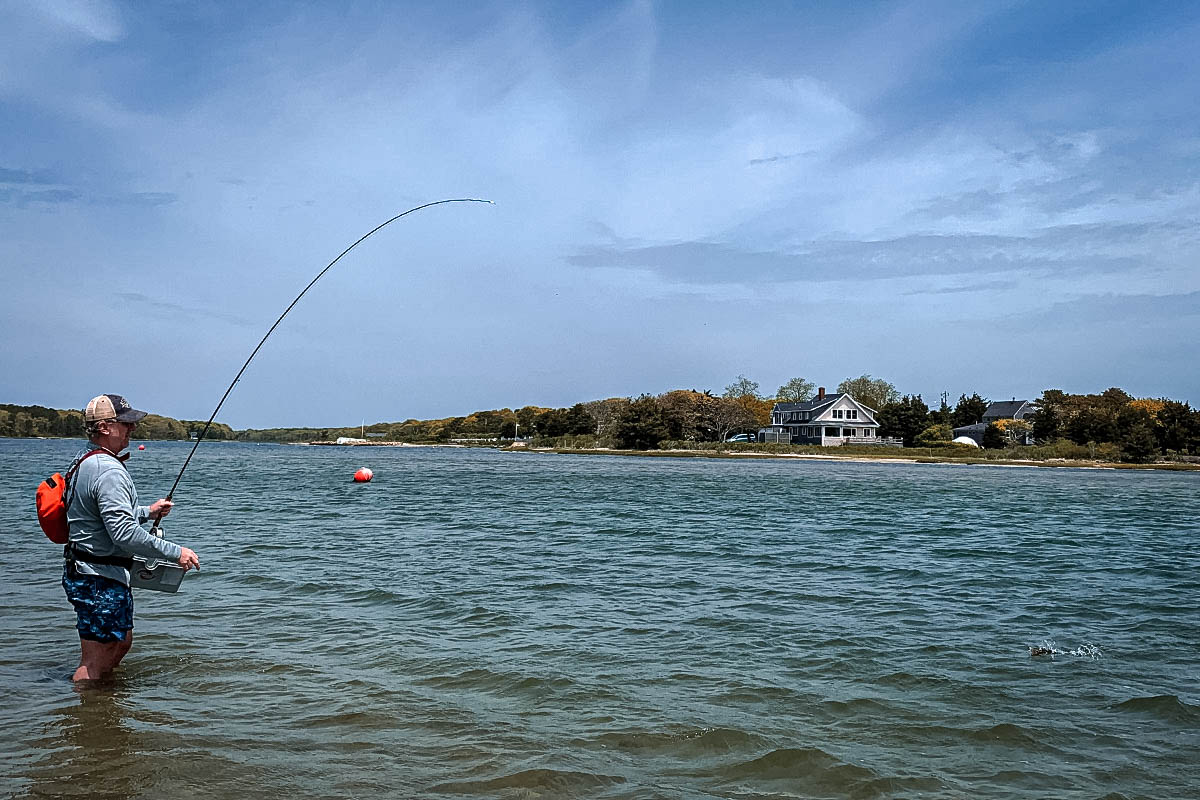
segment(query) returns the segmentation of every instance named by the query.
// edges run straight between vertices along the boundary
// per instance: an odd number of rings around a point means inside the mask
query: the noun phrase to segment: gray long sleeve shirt
[[[149,507],[139,505],[136,489],[125,467],[116,457],[106,452],[85,459],[70,480],[68,514],[69,538],[72,545],[95,555],[127,557],[131,556],[177,562],[181,554],[180,546],[152,534],[140,525],[150,519]],[[119,566],[76,561],[79,573],[108,577],[128,586],[129,572]]]

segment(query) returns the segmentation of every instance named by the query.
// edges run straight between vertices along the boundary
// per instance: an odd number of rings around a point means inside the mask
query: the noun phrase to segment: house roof
[[[875,411],[846,393],[827,394],[822,398],[814,398],[807,401],[775,403],[771,413],[784,413],[801,411],[806,412],[811,412],[812,416],[818,416],[834,403],[843,398],[848,400],[869,416],[864,419],[851,421],[861,425],[871,425],[878,426],[878,422],[874,419]],[[841,423],[843,421],[839,420],[835,422]]]
[[[807,401],[795,402],[784,402],[775,404],[773,411],[783,412],[804,411],[812,411],[819,408],[823,408],[831,404],[843,396],[842,392],[835,394],[827,394],[822,398],[813,398]]]
[[[1018,418],[1015,416],[1023,410],[1029,402],[1025,400],[1012,400],[1010,401],[995,401],[989,404],[983,415],[984,417],[1001,418]]]
[[[974,424],[953,428],[953,434],[956,436],[967,435],[973,433],[982,434],[990,424],[981,422]]]

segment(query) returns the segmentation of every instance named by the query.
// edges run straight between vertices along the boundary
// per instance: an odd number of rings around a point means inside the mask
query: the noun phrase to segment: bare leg
[[[128,631],[124,640],[105,643],[85,639],[81,639],[81,663],[72,677],[72,681],[89,680],[96,680],[109,674],[120,662],[132,646],[132,631]]]

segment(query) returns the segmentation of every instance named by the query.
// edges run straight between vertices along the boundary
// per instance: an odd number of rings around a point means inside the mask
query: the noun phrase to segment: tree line
[[[608,447],[643,450],[659,448],[664,442],[681,445],[726,441],[734,433],[753,433],[769,424],[774,403],[812,400],[817,384],[799,376],[782,384],[771,397],[761,393],[759,384],[741,374],[718,395],[711,390],[677,389],[660,394],[598,400],[561,408],[530,406],[473,412],[465,416],[333,428],[286,428],[237,430],[215,422],[205,438],[238,441],[277,442],[332,441],[340,437],[416,443],[463,442],[500,442],[521,438],[543,445],[575,447]],[[1143,462],[1167,455],[1200,456],[1200,413],[1186,403],[1163,398],[1135,398],[1113,387],[1099,394],[1072,394],[1049,388],[1034,402],[1035,412],[1025,420],[998,420],[987,425],[982,438],[984,448],[998,450],[1033,446],[1058,449],[1076,456]],[[876,412],[880,437],[896,439],[907,447],[950,447],[954,428],[980,423],[990,402],[977,393],[963,394],[952,407],[945,398],[932,410],[919,394],[903,395],[889,381],[864,375],[838,383],[836,393],[847,393]],[[81,411],[0,404],[0,437],[81,437],[84,431]],[[190,439],[202,432],[205,422],[149,415],[138,425],[134,439]]]

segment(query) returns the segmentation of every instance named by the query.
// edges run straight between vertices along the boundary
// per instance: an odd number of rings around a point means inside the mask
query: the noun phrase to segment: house
[[[982,446],[984,432],[990,423],[1004,419],[1025,419],[1034,413],[1036,408],[1031,401],[1014,399],[1007,401],[996,401],[989,404],[984,413],[981,422],[970,425],[953,428],[954,437],[967,436]],[[1025,434],[1024,444],[1032,444],[1032,438],[1030,434]]]
[[[1010,401],[996,401],[989,404],[982,418],[982,422],[987,423],[1003,419],[1024,419],[1034,413],[1036,409],[1032,402],[1024,400],[1018,400],[1014,399]]]
[[[770,426],[759,431],[758,438],[759,442],[776,442],[830,446],[846,444],[877,444],[882,442],[878,435],[879,425],[875,419],[875,410],[857,401],[851,395],[842,393],[827,395],[824,387],[820,387],[816,397],[806,401],[776,403],[772,410]]]

